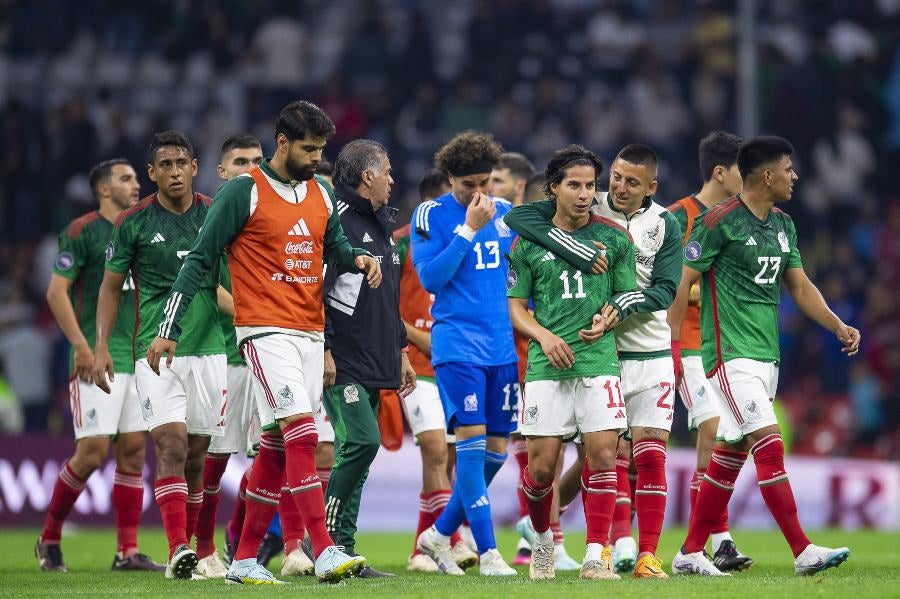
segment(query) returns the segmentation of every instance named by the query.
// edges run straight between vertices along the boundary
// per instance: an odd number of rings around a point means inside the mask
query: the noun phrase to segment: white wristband
[[[466,224],[464,222],[457,230],[457,234],[462,237],[468,240],[468,241],[472,241],[476,235],[476,231]]]

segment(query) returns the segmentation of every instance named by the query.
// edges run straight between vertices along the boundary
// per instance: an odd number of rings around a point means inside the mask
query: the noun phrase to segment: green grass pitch
[[[577,579],[577,573],[559,573],[556,580],[531,583],[527,578],[527,568],[519,568],[520,576],[514,579],[483,579],[473,571],[463,578],[405,572],[406,559],[412,542],[412,534],[360,534],[357,548],[374,566],[400,575],[396,579],[375,581],[354,579],[335,585],[319,585],[310,577],[291,580],[293,584],[279,587],[244,587],[224,584],[222,580],[174,581],[153,573],[114,573],[109,570],[114,550],[114,530],[102,529],[83,529],[64,535],[63,550],[69,574],[41,573],[32,552],[37,530],[7,529],[0,532],[0,597],[234,597],[238,596],[279,597],[297,596],[348,599],[367,597],[450,599],[557,598],[567,599],[603,597],[599,593],[614,593],[615,599],[649,597],[703,599],[752,597],[756,599],[781,598],[900,598],[900,537],[891,533],[827,531],[812,534],[814,542],[830,546],[848,545],[851,549],[850,561],[815,577],[794,577],[791,555],[780,533],[739,531],[735,536],[741,550],[755,558],[754,568],[728,579],[672,578],[666,581],[625,579],[614,582],[590,582]],[[165,555],[165,543],[162,530],[145,528],[140,531],[142,550],[161,561]],[[667,569],[684,533],[683,529],[665,530],[659,553]],[[512,531],[498,531],[498,543],[504,555],[511,559],[516,538]],[[584,535],[568,534],[567,547],[573,558],[582,558]],[[280,557],[269,566],[278,575]]]

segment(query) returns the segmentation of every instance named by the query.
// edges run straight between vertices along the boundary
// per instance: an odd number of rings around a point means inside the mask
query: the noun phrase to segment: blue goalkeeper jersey
[[[484,366],[503,365],[517,361],[506,295],[507,259],[513,236],[502,217],[512,208],[508,201],[492,197],[497,209],[492,221],[479,230],[471,242],[456,232],[464,225],[466,209],[449,193],[430,201],[424,202],[415,209],[412,219],[411,249],[414,266],[425,289],[436,297],[431,312],[434,323],[431,330],[433,365],[449,362],[464,362]]]

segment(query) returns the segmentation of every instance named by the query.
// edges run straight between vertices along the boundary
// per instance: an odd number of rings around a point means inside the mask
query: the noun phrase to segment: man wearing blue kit
[[[434,525],[418,536],[418,549],[432,558],[444,574],[462,575],[451,554],[450,535],[467,519],[478,547],[481,575],[496,576],[516,575],[516,571],[506,564],[496,547],[487,488],[506,459],[507,438],[516,425],[518,397],[517,363],[506,295],[507,260],[513,236],[502,217],[512,208],[508,201],[486,195],[491,173],[503,150],[489,134],[469,130],[452,138],[435,156],[436,166],[447,173],[451,186],[450,193],[419,205],[413,213],[411,242],[413,262],[424,288],[436,296],[432,311],[434,323],[431,331],[433,364],[449,430],[456,434],[457,476],[449,503]]]

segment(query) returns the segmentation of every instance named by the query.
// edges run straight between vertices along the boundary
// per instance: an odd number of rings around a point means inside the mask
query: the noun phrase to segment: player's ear
[[[156,182],[154,165],[152,163],[148,163],[147,166],[147,170],[149,179],[153,182]]]
[[[196,159],[192,159],[191,163],[192,171],[192,177],[196,177],[198,173],[198,164]]]
[[[651,183],[648,189],[648,195],[651,196],[655,195],[657,191],[658,187],[658,180],[654,178]]]
[[[226,174],[225,169],[222,164],[218,164],[217,167],[217,174],[221,179],[225,179],[226,178]]]

